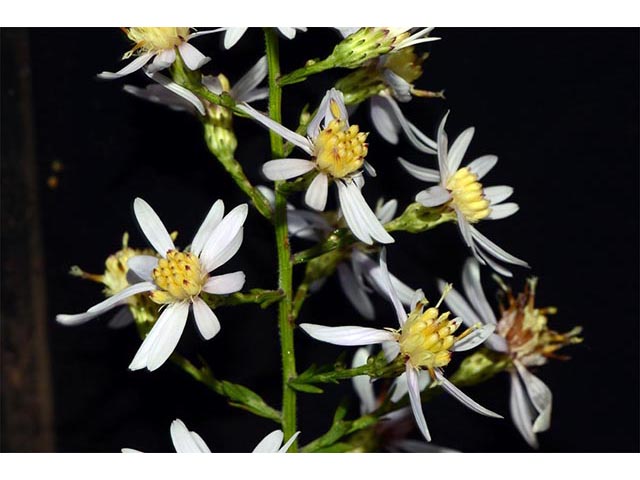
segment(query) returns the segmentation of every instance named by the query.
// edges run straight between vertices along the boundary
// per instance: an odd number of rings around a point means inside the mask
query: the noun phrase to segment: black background
[[[450,140],[471,124],[477,131],[464,163],[489,152],[501,158],[485,185],[513,185],[520,212],[507,220],[481,223],[480,230],[506,250],[528,261],[540,279],[538,305],[557,305],[559,312],[550,325],[561,332],[583,324],[585,343],[565,350],[573,360],[547,364],[537,372],[554,393],[552,430],[539,436],[542,452],[638,451],[638,29],[436,29],[442,40],[431,45],[420,88],[446,91],[447,101],[416,99],[402,108],[407,116],[431,136],[447,109]],[[47,276],[51,365],[54,383],[57,452],[114,452],[126,446],[148,451],[172,451],[168,424],[179,417],[217,452],[249,451],[275,424],[235,409],[168,363],[154,373],[126,370],[140,343],[133,327],[114,331],[106,327],[107,317],[73,328],[55,324],[55,313],[78,313],[101,300],[100,287],[69,276],[68,268],[76,263],[88,271],[101,272],[107,255],[118,249],[123,231],[131,232],[131,246],[147,246],[132,216],[132,200],[139,195],[152,205],[169,229],[180,230],[178,245],[188,244],[212,202],[222,197],[228,209],[246,200],[205,148],[196,119],[140,100],[121,91],[125,82],[144,87],[147,78],[140,72],[115,82],[96,79],[98,71],[120,69],[119,57],[130,45],[117,29],[73,29],[30,29],[31,70]],[[211,342],[201,342],[191,320],[177,349],[188,356],[203,355],[219,377],[246,384],[278,408],[281,394],[275,308],[265,311],[250,305],[218,310],[223,329]],[[504,422],[476,415],[445,395],[424,406],[434,442],[463,451],[501,452],[531,451],[512,425],[508,412],[508,377],[503,375],[467,392],[480,403],[506,416]],[[395,234],[396,244],[388,250],[391,270],[411,286],[424,288],[429,298],[437,295],[433,280],[439,276],[457,284],[467,252],[453,224],[423,235]],[[397,198],[403,209],[424,184],[408,176],[395,161],[399,154],[416,162],[430,161],[405,145],[393,148],[372,132],[368,159],[378,170],[378,178],[368,180],[364,193],[371,205],[379,195]],[[252,210],[246,225],[244,246],[223,271],[245,270],[248,288],[276,286],[275,244],[268,224]],[[213,59],[203,70],[207,73],[224,72],[233,82],[259,58],[263,48],[260,30],[253,29],[229,52],[222,51],[216,34],[192,42]],[[326,430],[339,398],[351,396],[354,416],[358,405],[348,383],[327,387],[327,396],[299,395],[301,443],[305,444]],[[307,301],[300,321],[334,325],[363,324],[332,278],[318,295]],[[283,71],[291,71],[309,58],[327,55],[339,37],[330,29],[314,29],[281,44]],[[247,120],[235,120],[240,143],[237,154],[252,181],[262,182],[258,167],[268,158],[268,134]],[[338,76],[333,71],[284,90],[284,124],[293,127],[304,103],[316,104]],[[318,343],[296,332],[298,370],[314,362],[332,362],[341,348]],[[378,327],[395,325],[391,307],[377,298]],[[50,190],[45,181],[55,160],[64,164],[58,188]],[[366,131],[372,129],[365,107],[351,118]],[[512,286],[518,290],[529,272],[518,269]],[[495,289],[487,269],[483,272],[487,293]],[[294,242],[294,250],[308,245]]]

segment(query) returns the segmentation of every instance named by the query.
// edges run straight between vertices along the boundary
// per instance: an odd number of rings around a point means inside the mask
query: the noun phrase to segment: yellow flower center
[[[455,341],[453,334],[457,329],[459,325],[449,320],[450,311],[440,314],[438,308],[431,307],[422,313],[415,311],[409,316],[400,334],[399,341],[402,354],[408,357],[412,366],[416,368],[425,368],[431,370],[435,368],[446,366],[450,360],[451,354],[449,350],[453,345]]]
[[[189,299],[199,295],[208,277],[208,275],[201,268],[199,259],[191,253],[170,250],[167,254],[167,257],[159,260],[157,267],[153,270],[152,275],[153,280],[160,290],[153,291],[150,296],[153,301],[161,304],[172,303]]]
[[[477,175],[473,173],[466,167],[458,170],[454,175],[450,177],[446,184],[446,188],[450,191],[452,198],[451,204],[461,211],[466,219],[471,223],[475,223],[487,217],[491,211],[489,207],[490,203],[484,196],[482,184],[477,181]]]
[[[330,175],[334,178],[343,178],[361,168],[368,151],[368,146],[366,142],[368,133],[359,132],[359,128],[356,124],[347,128],[345,121],[339,118],[339,111],[336,104],[332,101],[331,106],[332,112],[336,118],[329,123],[318,135],[315,141],[315,152],[316,163],[319,170]]]
[[[126,59],[139,50],[144,53],[151,52],[159,52],[163,50],[171,49],[180,45],[186,41],[189,34],[189,27],[132,27],[128,29],[123,29],[129,39],[135,43],[134,47],[123,56]]]

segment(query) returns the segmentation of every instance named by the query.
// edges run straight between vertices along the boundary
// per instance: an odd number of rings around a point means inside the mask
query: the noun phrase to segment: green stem
[[[292,314],[292,272],[293,268],[288,233],[286,196],[279,191],[278,187],[281,182],[276,182],[275,195],[275,212],[274,217],[279,273],[278,284],[284,295],[279,304],[278,320],[279,324],[283,377],[282,423],[285,441],[297,431],[296,392],[288,383],[296,377],[296,369],[294,347],[294,324]],[[269,114],[272,119],[281,123],[281,108],[282,92],[277,80],[280,75],[278,36],[272,28],[265,28],[265,38],[269,77]],[[284,154],[284,146],[282,138],[274,132],[270,131],[272,158],[282,158]],[[297,450],[297,441],[289,448],[292,453]]]

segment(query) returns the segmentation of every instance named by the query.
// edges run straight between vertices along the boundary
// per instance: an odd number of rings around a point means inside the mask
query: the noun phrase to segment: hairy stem
[[[286,209],[286,197],[279,191],[278,187],[280,182],[276,182],[274,222],[276,237],[279,270],[278,279],[279,288],[284,292],[284,296],[279,303],[278,320],[279,324],[283,378],[282,423],[285,441],[295,433],[297,428],[296,391],[290,387],[289,382],[296,377],[296,369],[294,347],[294,324],[292,314],[292,272],[293,268],[288,233],[288,227]],[[268,67],[269,91],[269,115],[274,121],[281,122],[281,108],[282,92],[277,80],[280,75],[278,36],[272,28],[265,28],[265,38]],[[282,138],[271,130],[270,135],[272,158],[282,158],[284,154],[284,146]],[[297,442],[294,442],[289,451],[293,452],[297,451]]]

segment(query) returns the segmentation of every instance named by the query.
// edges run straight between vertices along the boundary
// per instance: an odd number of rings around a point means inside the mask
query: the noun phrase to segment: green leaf
[[[325,392],[322,389],[313,385],[305,383],[298,383],[293,381],[289,381],[289,386],[293,389],[300,392],[315,394],[321,394]]]

